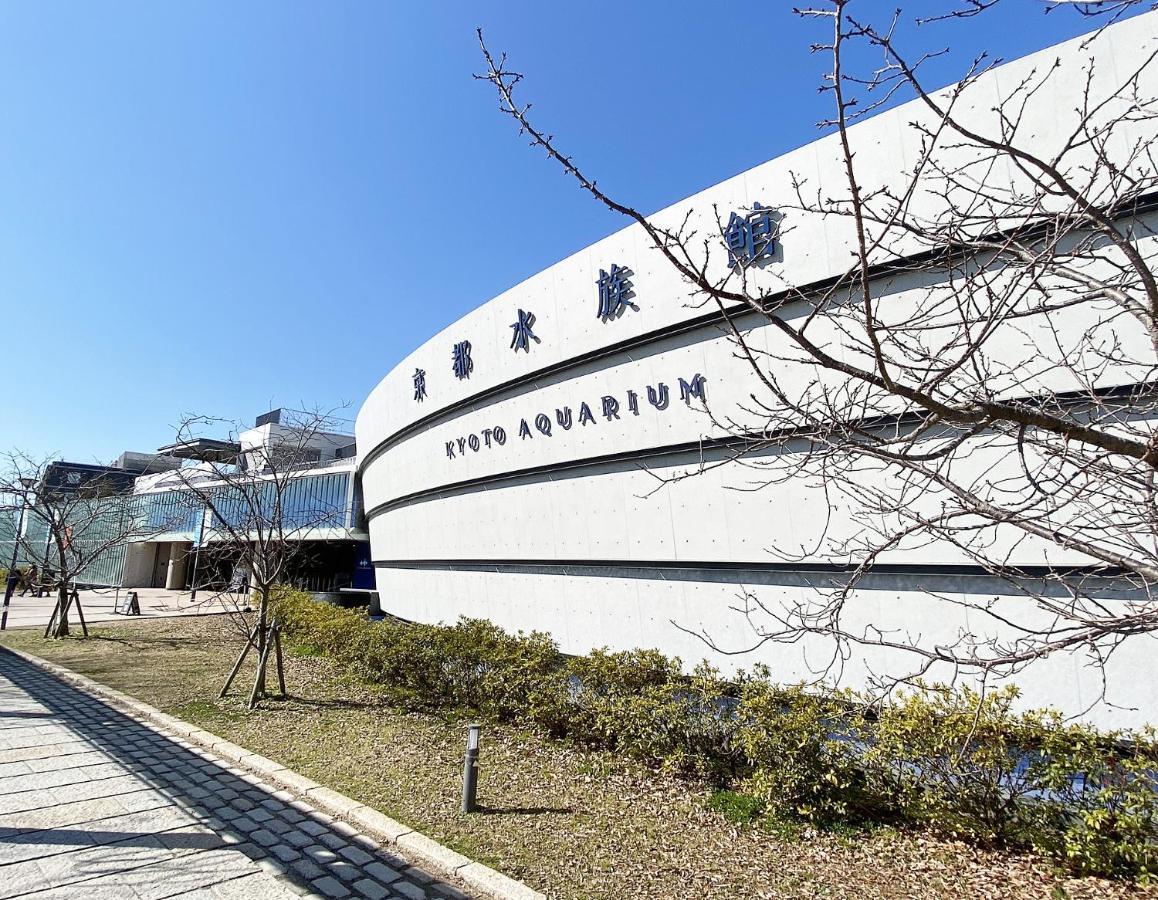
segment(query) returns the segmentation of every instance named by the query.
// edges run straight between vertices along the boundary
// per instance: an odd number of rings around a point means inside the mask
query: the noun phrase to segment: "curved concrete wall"
[[[598,242],[484,304],[414,351],[377,385],[359,413],[356,432],[373,555],[384,608],[405,618],[434,622],[470,615],[492,619],[505,627],[550,631],[567,651],[655,646],[693,663],[706,655],[726,669],[762,660],[788,681],[810,677],[828,661],[826,645],[768,646],[751,655],[731,656],[711,650],[695,633],[706,631],[723,650],[751,644],[753,633],[738,609],[753,598],[772,606],[838,580],[840,559],[814,545],[851,529],[839,508],[831,511],[817,484],[802,478],[750,491],[751,474],[727,465],[663,487],[662,478],[725,458],[724,434],[710,419],[743,418],[742,406],[753,389],[751,369],[738,359],[713,309],[688,305],[689,289],[636,226]],[[930,546],[897,550],[855,596],[852,618],[948,638],[960,625],[928,600],[931,590],[958,600],[1007,593],[1001,584],[966,567],[952,548]],[[1045,152],[1066,133],[1062,99],[1083,82],[1085,58],[1095,51],[1113,72],[1140,63],[1158,35],[1158,18],[1148,14],[1107,30],[1087,49],[1073,42],[1001,68],[968,89],[968,115],[983,121],[998,99],[1001,83],[1048,59],[1063,62],[1048,94],[1027,111],[1023,125]],[[715,217],[791,196],[794,173],[838,194],[843,183],[836,140],[830,136],[735,177],[656,215],[659,224],[689,219],[703,234],[719,231]],[[775,259],[750,275],[765,290],[824,284],[849,267],[852,233],[812,215],[784,218]],[[926,114],[910,104],[856,125],[855,142],[860,168],[883,185],[900,178],[897,162],[913,158],[915,136],[907,123]],[[1076,656],[1041,663],[1025,681],[1026,701],[1084,711],[1101,691]],[[1144,670],[1143,641],[1122,646],[1113,664],[1129,676],[1116,680],[1114,699],[1123,709],[1097,707],[1088,715],[1103,724],[1134,724],[1154,717],[1153,678],[1129,675]],[[614,264],[630,270],[631,306],[606,321],[598,316],[597,279]],[[895,661],[877,652],[842,661],[833,672],[854,687]],[[903,274],[880,279],[875,292],[899,305],[928,282]],[[526,350],[512,348],[513,327],[522,312],[534,314],[533,339]],[[454,376],[451,351],[461,341],[469,342],[473,367],[467,379]],[[799,545],[807,562],[794,564],[768,552],[770,543]],[[775,352],[778,337],[753,319],[750,341]],[[1024,563],[1041,562],[1041,547],[1018,550]],[[425,397],[415,398],[415,371],[425,374]],[[726,270],[723,248],[711,258],[717,273]],[[993,171],[990,178],[1015,178],[1009,171]]]

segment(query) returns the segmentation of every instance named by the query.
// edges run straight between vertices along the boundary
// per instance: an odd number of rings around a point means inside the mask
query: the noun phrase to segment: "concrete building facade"
[[[738,415],[754,389],[752,370],[737,354],[716,311],[689,301],[689,289],[636,225],[603,239],[482,305],[414,351],[382,379],[362,406],[355,428],[373,561],[383,609],[410,620],[446,623],[464,615],[488,618],[509,629],[548,631],[569,652],[654,646],[691,664],[706,657],[727,671],[765,662],[782,681],[810,680],[822,669],[841,683],[858,688],[898,663],[888,652],[869,647],[828,667],[823,643],[767,644],[751,653],[729,654],[755,643],[740,598],[755,595],[771,609],[834,583],[849,561],[819,550],[790,562],[770,551],[770,545],[817,546],[853,527],[813,480],[788,480],[751,491],[743,468],[707,465],[727,458],[726,433],[716,423]],[[968,565],[952,547],[931,544],[896,550],[857,589],[851,614],[859,622],[947,640],[968,626],[966,612],[954,621],[928,601],[931,591],[971,602],[998,595],[1019,603],[1004,582]],[[983,123],[1008,86],[1036,67],[1059,63],[1053,86],[1026,109],[1024,126],[1046,154],[1070,126],[1066,98],[1080,93],[1091,53],[1112,73],[1142,65],[1158,38],[1158,18],[1149,14],[1108,29],[1088,43],[1074,41],[1002,67],[968,88],[963,115]],[[1158,683],[1148,662],[1154,643],[1142,635],[1122,643],[1108,669],[1113,705],[1101,702],[1101,680],[1081,654],[1058,654],[1017,676],[1026,705],[1054,705],[1104,726],[1158,721]],[[704,235],[718,230],[716,215],[777,206],[802,171],[826,189],[843,181],[837,137],[831,135],[717,185],[654,216],[663,225],[687,220]],[[819,216],[797,214],[782,233],[770,264],[750,277],[775,285],[823,286],[847,269],[854,250],[851,231]],[[917,151],[918,134],[908,124],[926,113],[909,103],[860,123],[852,130],[861,171],[874,173],[865,190],[890,183]],[[872,285],[879,302],[901,304],[931,276],[893,274]],[[778,338],[758,317],[745,318],[752,342],[774,355]],[[598,287],[617,274],[630,285],[609,311]],[[1014,554],[1025,565],[1041,565],[1046,549],[1027,543]],[[1049,556],[1049,564],[1085,564],[1079,553]],[[1142,86],[1154,95],[1158,81],[1148,70]],[[810,377],[785,368],[785,380]],[[981,473],[990,463],[980,455],[974,462]],[[728,265],[722,252],[712,265]]]

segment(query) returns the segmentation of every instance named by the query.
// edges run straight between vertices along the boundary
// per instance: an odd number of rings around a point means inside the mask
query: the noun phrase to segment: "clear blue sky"
[[[451,321],[510,286],[625,224],[590,201],[500,116],[490,89],[470,76],[481,68],[473,28],[482,25],[493,48],[507,49],[542,122],[604,186],[645,210],[654,210],[815,138],[829,101],[815,91],[825,61],[807,49],[824,31],[793,16],[788,2],[734,5],[717,3],[369,2],[0,2],[0,303],[7,340],[0,361],[1,445],[85,461],[113,459],[122,449],[151,450],[168,441],[183,412],[249,418],[274,406],[350,404],[350,419],[371,387],[402,357]],[[994,12],[961,25],[921,30],[923,46],[952,42],[952,55],[937,62],[936,81],[950,82],[978,49],[1011,59],[1089,29],[1069,8],[1043,15],[1043,0],[1008,0]],[[864,0],[861,11],[884,13],[895,4]],[[907,3],[913,15],[932,2]]]

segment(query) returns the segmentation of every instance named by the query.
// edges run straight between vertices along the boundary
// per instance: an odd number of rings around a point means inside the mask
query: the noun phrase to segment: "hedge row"
[[[367,621],[364,613],[317,603],[307,594],[283,589],[275,596],[275,615],[295,641],[346,664],[363,677],[390,688],[399,700],[417,708],[467,708],[498,720],[531,725],[590,746],[610,749],[667,769],[706,777],[751,799],[749,809],[822,827],[879,822],[925,826],[988,845],[1031,847],[1056,857],[1077,872],[1149,879],[1158,873],[1158,745],[1153,734],[1099,733],[1086,726],[1064,722],[1056,711],[1014,711],[1015,688],[978,694],[930,686],[915,689],[877,710],[852,691],[821,696],[803,688],[775,684],[763,668],[725,680],[706,662],[686,677],[678,660],[650,650],[566,656],[545,633],[510,634],[488,622],[465,618],[453,627]]]

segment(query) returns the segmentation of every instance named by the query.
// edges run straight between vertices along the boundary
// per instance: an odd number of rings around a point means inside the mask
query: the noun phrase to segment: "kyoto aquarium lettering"
[[[614,422],[637,417],[641,414],[641,401],[661,412],[669,408],[672,392],[666,383],[661,382],[656,385],[647,385],[642,395],[630,389],[621,395],[603,395],[595,405],[582,400],[576,408],[570,405],[554,408],[554,416],[542,411],[521,418],[515,431],[520,441],[549,438],[572,429],[599,425],[601,420]],[[446,459],[455,459],[466,455],[467,451],[476,452],[505,446],[508,438],[507,430],[500,425],[444,441]],[[693,399],[706,403],[706,376],[697,373],[689,379],[677,378],[680,400],[690,407]]]

